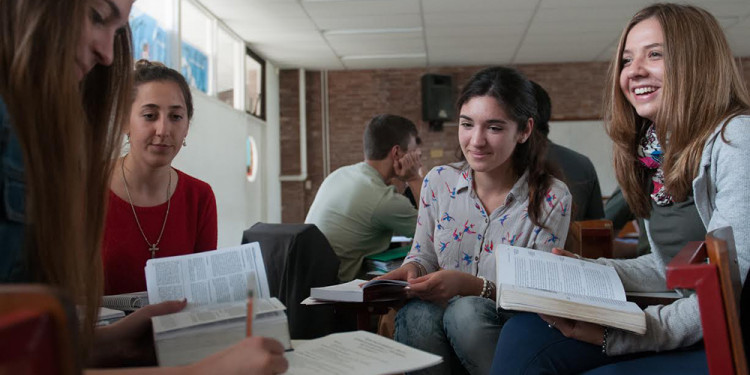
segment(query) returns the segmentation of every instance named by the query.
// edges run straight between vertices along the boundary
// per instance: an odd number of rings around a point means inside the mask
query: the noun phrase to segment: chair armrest
[[[683,288],[696,290],[707,358],[711,358],[708,364],[710,374],[716,374],[733,373],[734,369],[727,322],[722,298],[718,272],[716,265],[705,263],[706,255],[706,248],[704,242],[689,242],[670,262],[666,268],[666,283],[668,288],[672,289]]]

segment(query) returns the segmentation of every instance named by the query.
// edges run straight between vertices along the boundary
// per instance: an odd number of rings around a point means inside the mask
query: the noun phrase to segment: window
[[[253,137],[249,136],[246,141],[246,177],[249,182],[253,182],[257,178],[258,170],[258,155],[256,143]]]
[[[169,37],[169,31],[174,29],[172,25],[172,2],[161,0],[140,0],[133,4],[129,19],[129,23],[132,30],[133,56],[136,61],[140,59],[147,59],[153,61],[159,61],[171,67],[171,45]]]
[[[240,52],[240,42],[222,28],[219,26],[217,36],[217,69],[216,92],[218,99],[234,107],[235,99],[235,87],[239,73],[237,69]]]
[[[247,112],[262,119],[265,119],[265,61],[247,47],[245,58],[245,108]]]
[[[181,72],[185,77],[189,84],[206,93],[209,93],[209,57],[211,53],[212,20],[200,9],[191,2],[187,0],[182,0],[181,17],[181,33],[182,39],[181,47],[182,55],[180,65]]]

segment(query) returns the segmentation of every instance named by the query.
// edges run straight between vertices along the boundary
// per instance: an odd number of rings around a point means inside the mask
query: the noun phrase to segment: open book
[[[256,242],[240,246],[193,254],[148,260],[145,269],[149,303],[153,304],[168,300],[187,299],[188,305],[182,312],[154,317],[152,321],[157,355],[160,365],[167,366],[190,364],[241,341],[245,336],[246,327],[248,282],[255,291],[254,306],[255,313],[252,330],[255,335],[276,338],[286,349],[291,347],[285,306],[277,299],[271,298],[264,264],[259,244]]]
[[[350,302],[367,302],[393,300],[403,299],[407,297],[405,287],[408,286],[408,282],[399,280],[374,280],[368,281],[356,279],[349,282],[331,286],[323,287],[311,288],[311,298],[317,301]]]
[[[617,328],[642,334],[646,332],[645,314],[635,303],[627,302],[625,292],[620,279],[613,267],[530,249],[503,245],[496,253],[497,281],[497,305],[505,309],[539,313],[594,323]]]

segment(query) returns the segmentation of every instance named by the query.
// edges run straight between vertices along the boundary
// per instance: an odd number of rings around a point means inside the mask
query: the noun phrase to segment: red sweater
[[[177,186],[171,198],[171,205],[164,232],[155,256],[159,258],[217,249],[217,214],[215,197],[211,188],[208,184],[175,169],[179,176]],[[108,211],[104,234],[102,255],[103,261],[105,285],[104,291],[105,295],[142,291],[146,290],[144,267],[151,254],[137,225],[129,202],[120,198],[110,190]],[[159,236],[167,206],[166,202],[160,205],[151,207],[135,207],[138,218],[149,242],[154,243]]]

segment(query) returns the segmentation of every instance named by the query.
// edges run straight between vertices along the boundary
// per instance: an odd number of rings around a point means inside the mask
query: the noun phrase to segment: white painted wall
[[[280,218],[280,204],[274,203],[280,201],[280,188],[269,193],[269,186],[274,186],[272,179],[278,184],[279,167],[278,154],[279,147],[278,78],[272,65],[269,70],[275,78],[269,80],[275,83],[268,85],[267,96],[275,99],[275,108],[269,105],[267,112],[276,114],[265,123],[259,119],[237,110],[222,102],[197,90],[193,90],[195,113],[191,123],[187,140],[188,146],[182,149],[174,161],[173,166],[210,184],[216,197],[218,216],[218,247],[234,246],[240,243],[243,231],[258,221],[269,222],[269,217]],[[251,183],[246,178],[246,140],[248,136],[254,136],[258,149],[258,177]],[[272,159],[270,171],[267,166]]]
[[[615,175],[612,166],[612,142],[606,133],[604,126],[602,121],[566,121],[564,122],[550,122],[550,128],[549,139],[556,143],[574,150],[589,157],[593,163],[599,179],[602,196],[609,196],[617,186]]]
[[[274,223],[281,223],[282,218],[281,191],[281,182],[278,178],[281,174],[280,131],[280,115],[279,72],[277,68],[266,61],[266,117],[267,123],[265,144],[269,146],[264,149],[267,150],[265,158],[261,160],[263,165],[266,178],[264,178],[266,187],[265,193],[267,213],[265,222]]]

